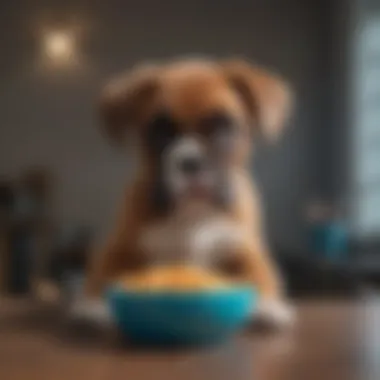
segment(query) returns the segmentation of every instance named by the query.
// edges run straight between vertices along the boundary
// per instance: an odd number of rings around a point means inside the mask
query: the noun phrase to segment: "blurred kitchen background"
[[[299,296],[353,294],[367,287],[376,287],[380,268],[379,244],[380,220],[380,2],[366,0],[236,0],[232,1],[180,0],[110,0],[42,1],[13,0],[0,3],[0,82],[0,223],[0,288],[2,292],[28,293],[35,278],[48,278],[57,283],[66,273],[80,273],[88,256],[104,239],[111,226],[126,182],[133,167],[132,153],[113,150],[99,133],[96,105],[97,95],[108,78],[140,62],[192,55],[219,57],[242,56],[279,72],[293,84],[297,99],[296,111],[287,131],[276,146],[260,143],[251,169],[263,192],[269,240],[288,281],[291,294]]]

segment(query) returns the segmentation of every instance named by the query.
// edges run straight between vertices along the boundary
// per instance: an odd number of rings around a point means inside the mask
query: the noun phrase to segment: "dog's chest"
[[[143,229],[139,238],[140,246],[151,264],[157,264],[179,262],[183,262],[204,265],[212,265],[216,257],[222,255],[222,251],[238,241],[240,232],[239,228],[233,223],[212,210],[194,205],[193,207],[186,207],[179,210],[173,215],[159,223],[152,224]]]
[[[140,244],[151,263],[156,263],[178,261],[188,261],[194,259],[194,237],[199,230],[206,229],[208,224],[212,223],[213,214],[203,209],[182,208],[163,220],[148,226],[142,230],[140,238]]]

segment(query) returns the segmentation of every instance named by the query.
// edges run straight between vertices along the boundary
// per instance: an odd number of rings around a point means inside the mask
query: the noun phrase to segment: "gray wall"
[[[271,241],[288,248],[299,248],[304,240],[301,222],[304,201],[323,179],[316,156],[320,150],[320,125],[326,126],[326,92],[328,78],[324,56],[326,52],[326,9],[322,1],[282,0],[178,1],[76,1],[60,6],[58,0],[33,2],[14,0],[0,4],[1,57],[0,62],[0,174],[16,174],[30,164],[46,163],[55,171],[59,185],[56,200],[56,210],[64,222],[89,222],[100,232],[107,230],[130,168],[130,158],[112,151],[99,134],[94,107],[94,100],[99,87],[105,78],[141,60],[179,56],[191,53],[215,56],[243,55],[277,70],[293,83],[298,97],[297,113],[281,143],[275,147],[261,146],[253,170],[263,190]],[[38,50],[38,40],[34,32],[36,27],[51,19],[64,20],[73,13],[84,27],[82,47],[86,63],[82,72],[54,73],[37,71],[35,63]]]

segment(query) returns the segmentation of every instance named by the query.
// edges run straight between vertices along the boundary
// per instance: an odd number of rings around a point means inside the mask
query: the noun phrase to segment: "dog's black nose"
[[[202,161],[200,158],[196,157],[188,157],[182,159],[179,164],[179,168],[183,173],[188,175],[192,175],[196,174],[201,171],[203,164],[202,166]]]

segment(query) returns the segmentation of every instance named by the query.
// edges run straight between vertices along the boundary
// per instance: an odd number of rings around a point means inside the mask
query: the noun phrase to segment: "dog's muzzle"
[[[211,196],[214,182],[214,174],[207,156],[206,148],[196,138],[190,137],[181,137],[173,142],[164,152],[163,163],[163,175],[170,191],[175,198],[208,196]]]

